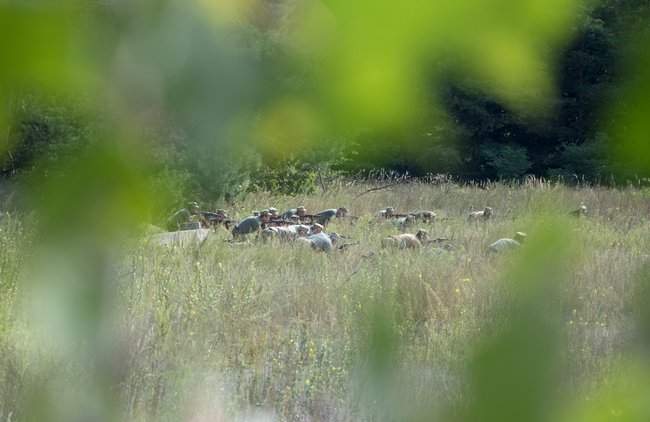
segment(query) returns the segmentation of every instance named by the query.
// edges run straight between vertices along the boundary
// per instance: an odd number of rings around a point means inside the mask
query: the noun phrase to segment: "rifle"
[[[351,246],[355,246],[360,244],[360,242],[356,241],[358,242],[346,243],[341,245],[336,248],[339,250],[345,250],[349,247]]]
[[[224,219],[219,222],[215,222],[217,223],[211,227],[215,227],[220,224],[224,226],[226,230],[230,230],[232,226],[233,226],[238,223],[237,222],[236,220],[228,219]]]
[[[411,215],[416,219],[418,220],[422,220],[424,222],[430,222],[434,221],[437,217],[436,213],[432,211],[424,210],[420,210],[422,211],[415,211],[408,213]]]
[[[423,212],[411,212],[407,213],[394,213],[389,216],[384,218],[405,218],[412,217],[418,220],[431,220],[435,218],[435,216],[430,217],[426,217]]]
[[[229,218],[227,215],[211,212],[203,211],[200,213],[204,220],[208,223],[209,227],[215,228],[216,226],[223,225],[228,231],[235,223],[236,225],[237,221]]]
[[[453,240],[452,239],[445,237],[439,237],[441,238],[429,239],[426,240],[422,243],[427,244],[437,244],[449,242],[450,244]]]
[[[359,218],[358,216],[354,216],[348,215],[344,217],[339,217],[333,216],[332,218],[316,214],[306,214],[299,218],[301,223],[313,224],[314,223],[324,224],[335,218],[343,220],[348,219],[353,222],[357,221]]]
[[[335,216],[330,217],[317,214],[308,214],[301,217],[300,218],[301,222],[304,220],[308,220],[307,223],[315,223],[324,224],[337,217]]]
[[[280,219],[274,219],[267,222],[269,223],[264,223],[261,228],[265,228],[271,226],[284,226],[296,224],[296,223],[290,220]]]
[[[226,215],[212,212],[203,211],[199,213],[201,214],[201,216],[211,225],[221,224],[222,223],[229,218]]]
[[[388,216],[384,214],[380,215],[381,218],[387,219],[406,218],[410,216],[414,216],[412,214],[394,213],[390,215],[388,215]]]

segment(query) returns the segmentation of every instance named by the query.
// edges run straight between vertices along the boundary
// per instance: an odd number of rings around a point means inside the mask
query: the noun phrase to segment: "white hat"
[[[515,235],[515,240],[522,241],[527,237],[527,234],[523,232],[516,232]]]

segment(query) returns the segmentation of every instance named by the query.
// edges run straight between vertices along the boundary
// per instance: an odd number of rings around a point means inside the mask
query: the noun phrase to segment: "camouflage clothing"
[[[295,208],[285,211],[281,216],[282,218],[287,220],[291,218],[292,216],[297,215],[297,209]]]
[[[297,215],[301,217],[305,215],[307,211],[305,207],[303,206],[299,206],[299,207],[291,209],[288,210],[283,213],[281,217],[284,219],[290,219],[293,215]]]
[[[488,246],[488,250],[492,252],[502,252],[515,249],[522,245],[519,242],[513,239],[507,238],[503,238],[496,241]]]
[[[379,211],[377,215],[381,218],[389,218],[393,216],[394,212],[394,208],[392,207],[388,207],[384,209]]]
[[[331,238],[325,232],[320,232],[320,233],[312,235],[307,238],[311,243],[312,248],[320,251],[329,252],[332,250],[333,246]]]
[[[255,216],[251,216],[246,218],[241,221],[234,227],[233,231],[233,235],[244,235],[256,232],[260,229],[261,225],[261,221],[259,217]]]
[[[336,217],[337,213],[337,209],[327,209],[316,214],[315,217],[315,221],[321,224],[327,224],[332,218]]]
[[[274,227],[275,231],[280,239],[286,241],[295,240],[299,237],[301,237],[300,232],[301,231],[303,232],[303,236],[307,235],[309,231],[309,227],[302,225],[292,225],[285,227]]]

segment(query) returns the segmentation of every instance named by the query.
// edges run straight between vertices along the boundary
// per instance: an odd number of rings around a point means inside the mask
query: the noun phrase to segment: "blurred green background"
[[[224,0],[217,2],[144,1],[132,6],[126,2],[4,2],[1,18],[5,42],[1,66],[2,178],[9,181],[59,172],[77,152],[105,137],[109,143],[135,143],[148,165],[156,195],[168,195],[167,206],[177,205],[184,198],[233,199],[259,189],[293,193],[314,191],[314,175],[369,174],[381,170],[418,176],[447,172],[464,180],[511,179],[532,175],[574,183],[581,180],[603,183],[637,183],[648,175],[644,151],[647,77],[647,5],[640,1],[493,1],[464,1],[453,4],[354,2]],[[305,183],[290,183],[296,174]]]

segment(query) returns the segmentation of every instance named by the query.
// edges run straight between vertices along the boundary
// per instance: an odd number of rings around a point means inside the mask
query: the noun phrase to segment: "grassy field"
[[[633,303],[636,280],[650,254],[650,193],[638,189],[574,188],[537,182],[520,185],[459,186],[454,184],[409,183],[363,194],[377,184],[341,182],[321,194],[298,197],[278,197],[262,193],[252,195],[230,213],[242,217],[252,210],[273,206],[281,210],[303,204],[311,211],[346,205],[358,221],[334,221],[329,228],[360,244],[327,255],[288,245],[255,243],[229,244],[226,230],[214,233],[199,250],[161,250],[142,242],[129,253],[114,276],[115,303],[110,311],[120,336],[113,370],[119,383],[112,386],[119,420],[153,421],[264,420],[319,421],[394,420],[428,420],[436,413],[439,420],[472,420],[463,409],[481,383],[476,357],[492,339],[505,338],[502,359],[477,361],[494,373],[531,369],[532,382],[542,384],[552,371],[548,412],[559,412],[571,400],[586,400],[595,389],[609,384],[628,355],[635,336]],[[32,334],[22,315],[21,267],[30,248],[25,219],[5,215],[0,226],[0,420],[20,420],[31,385],[49,380],[84,377],[74,364],[48,366],[48,354],[32,348]],[[381,238],[398,232],[390,222],[377,222],[372,215],[388,205],[402,211],[427,208],[438,212],[439,222],[417,226],[428,229],[431,236],[452,238],[455,250],[382,251]],[[502,337],[514,325],[513,316],[499,311],[513,294],[507,279],[528,277],[559,286],[559,300],[549,305],[539,296],[542,307],[522,313],[523,337]],[[512,237],[515,231],[527,231],[530,239],[521,251],[499,255],[486,254],[486,245],[501,237]],[[526,315],[543,325],[546,317],[558,322],[555,344],[533,325],[526,325]],[[467,223],[467,212],[491,205],[496,213],[490,222]],[[559,350],[555,366],[534,372],[538,359]],[[589,208],[588,218],[569,219],[567,213],[582,203]],[[548,351],[533,350],[520,356],[515,352],[532,346],[548,347]],[[535,257],[546,254],[551,258],[534,263]],[[566,272],[551,267],[555,258]],[[556,233],[548,244],[547,230]]]

